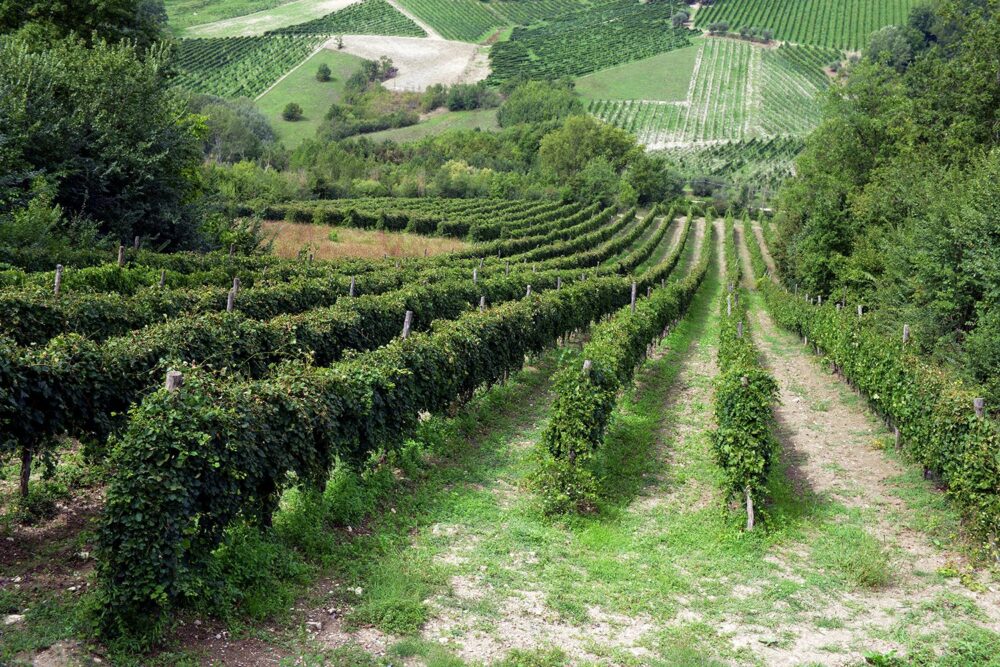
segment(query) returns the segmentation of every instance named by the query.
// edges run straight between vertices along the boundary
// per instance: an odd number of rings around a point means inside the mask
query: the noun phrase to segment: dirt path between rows
[[[891,552],[892,571],[889,585],[874,591],[845,593],[841,598],[822,601],[831,616],[840,617],[845,606],[860,605],[867,613],[844,619],[843,627],[817,634],[815,628],[790,626],[786,630],[797,635],[787,649],[765,649],[768,664],[800,663],[842,664],[843,654],[835,662],[822,645],[836,643],[852,648],[851,659],[863,659],[862,647],[882,644],[872,640],[874,635],[888,632],[900,618],[917,608],[934,604],[944,596],[958,596],[976,607],[983,626],[1000,631],[1000,596],[993,585],[974,592],[960,583],[957,578],[943,579],[931,576],[946,568],[963,568],[968,566],[961,553],[936,546],[925,532],[916,529],[920,519],[898,492],[900,478],[907,473],[907,466],[875,447],[876,439],[886,433],[845,383],[830,374],[792,335],[779,330],[758,299],[751,310],[751,331],[761,350],[764,362],[780,385],[780,403],[776,409],[778,431],[788,475],[798,496],[838,503],[863,517],[865,529]],[[749,251],[742,241],[739,246],[747,287],[753,283]],[[781,557],[791,564],[805,555],[794,549]],[[742,225],[736,226],[743,237]]]

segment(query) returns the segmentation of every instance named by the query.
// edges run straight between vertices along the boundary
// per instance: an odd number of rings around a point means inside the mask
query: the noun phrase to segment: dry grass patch
[[[305,223],[267,222],[264,227],[269,237],[274,237],[273,252],[282,258],[295,258],[302,252],[313,253],[316,259],[325,260],[352,257],[376,259],[387,255],[393,257],[421,257],[425,255],[436,255],[460,250],[467,247],[466,243],[457,239],[423,236],[400,232],[374,231]]]

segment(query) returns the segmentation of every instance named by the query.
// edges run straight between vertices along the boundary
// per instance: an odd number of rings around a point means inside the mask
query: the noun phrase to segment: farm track
[[[992,631],[1000,631],[1000,593],[988,585],[965,587],[957,578],[935,578],[933,574],[948,568],[966,571],[971,567],[964,553],[933,544],[922,523],[927,519],[907,503],[900,487],[906,479],[938,496],[940,492],[930,490],[930,482],[912,481],[920,475],[917,469],[873,446],[877,437],[887,433],[852,390],[821,366],[820,358],[811,356],[793,335],[778,329],[755,295],[752,310],[752,329],[765,363],[780,385],[780,402],[776,409],[777,429],[786,473],[798,498],[822,506],[832,502],[859,516],[860,527],[891,552],[892,574],[888,584],[876,591],[850,592],[814,601],[816,614],[843,618],[843,626],[834,630],[802,625],[789,627],[790,645],[779,649],[768,647],[762,651],[769,665],[811,662],[825,663],[823,645],[834,642],[850,649],[850,658],[861,661],[865,647],[878,646],[886,651],[898,647],[878,635],[891,635],[903,618],[917,620],[942,599],[958,599],[977,611],[971,615]],[[752,271],[746,242],[761,242],[759,226],[754,225],[754,239],[745,238],[742,226],[737,227],[743,242],[739,244],[745,287],[753,290]],[[777,561],[794,570],[805,557],[807,545],[797,545],[777,556]],[[774,263],[765,249],[765,259],[773,273]],[[844,616],[845,609],[867,611]]]

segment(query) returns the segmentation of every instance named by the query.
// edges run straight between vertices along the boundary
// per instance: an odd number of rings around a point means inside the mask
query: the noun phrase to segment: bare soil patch
[[[359,35],[348,35],[343,37],[343,51],[372,61],[388,55],[400,72],[394,77],[382,84],[389,90],[422,92],[432,84],[474,83],[486,78],[489,73],[487,52],[475,44],[437,39]],[[335,41],[327,42],[326,49],[337,50]]]

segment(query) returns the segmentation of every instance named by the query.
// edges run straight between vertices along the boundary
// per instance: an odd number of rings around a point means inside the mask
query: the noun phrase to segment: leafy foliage
[[[42,176],[54,190],[53,200],[76,225],[92,220],[102,234],[129,242],[135,234],[174,247],[195,244],[196,236],[192,199],[196,191],[195,172],[201,160],[201,128],[184,107],[184,100],[169,90],[163,74],[168,54],[161,47],[143,55],[134,45],[95,44],[90,50],[75,42],[58,42],[45,51],[12,37],[0,37],[0,135],[5,136],[0,153],[0,220],[28,204],[36,180]]]
[[[636,367],[646,358],[650,344],[660,337],[668,327],[682,316],[706,274],[713,244],[707,237],[699,260],[687,277],[654,290],[649,297],[637,301],[635,311],[627,305],[608,320],[592,328],[590,339],[581,356],[592,363],[581,370],[577,359],[560,369],[554,382],[556,393],[550,421],[543,433],[541,442],[545,452],[542,469],[536,481],[550,510],[588,509],[593,500],[590,492],[594,482],[588,482],[587,464],[601,444],[619,394],[631,381]],[[666,260],[635,282],[637,290],[653,287],[674,270],[683,246],[679,244]]]
[[[778,383],[761,365],[758,350],[751,337],[747,295],[741,285],[742,269],[736,251],[735,229],[727,216],[725,241],[726,285],[720,303],[719,374],[715,381],[714,408],[717,427],[713,435],[713,445],[716,461],[724,473],[729,497],[738,501],[748,500],[748,508],[762,506],[768,475],[777,452],[777,442],[772,432],[774,424],[773,406],[778,396]],[[743,230],[748,233],[749,221],[745,220]]]
[[[906,34],[921,36],[908,58],[886,60],[877,50],[851,69],[845,85],[833,90],[821,125],[810,139],[796,165],[797,174],[781,193],[775,258],[789,284],[811,294],[845,295],[872,308],[880,326],[893,332],[910,323],[918,349],[994,390],[1000,385],[1000,368],[993,353],[1000,331],[996,326],[1000,250],[995,223],[1000,158],[996,132],[1000,95],[994,56],[1000,37],[995,5],[948,0],[931,12],[914,12]]]
[[[1000,468],[996,454],[1000,445],[1000,433],[992,419],[976,417],[972,400],[981,394],[976,388],[963,382],[950,373],[925,361],[897,335],[888,338],[874,323],[872,314],[858,317],[853,306],[838,309],[830,299],[821,306],[811,305],[804,294],[795,295],[766,278],[758,283],[771,313],[779,324],[807,338],[821,350],[868,400],[870,405],[899,429],[905,451],[925,467],[938,473],[947,485],[949,494],[965,512],[972,523],[986,538],[994,538],[1000,530]]]

